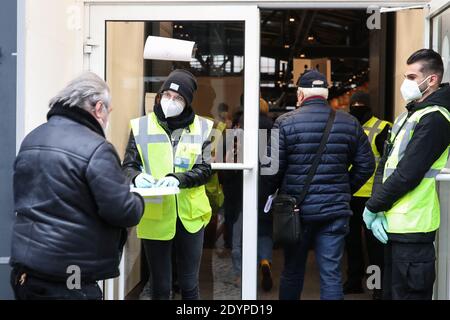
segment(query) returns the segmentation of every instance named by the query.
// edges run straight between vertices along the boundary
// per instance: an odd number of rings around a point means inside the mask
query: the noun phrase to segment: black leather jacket
[[[101,126],[88,112],[76,107],[71,108],[56,106],[50,111],[48,122],[33,130],[24,140],[14,165],[14,197],[17,216],[13,230],[12,243],[11,265],[22,267],[47,278],[64,281],[68,278],[67,268],[72,265],[80,267],[82,281],[90,281],[111,278],[119,275],[118,269],[122,248],[126,240],[126,228],[138,224],[144,209],[144,202],[141,196],[130,192],[128,182],[121,169],[119,158],[114,148],[105,138]]]

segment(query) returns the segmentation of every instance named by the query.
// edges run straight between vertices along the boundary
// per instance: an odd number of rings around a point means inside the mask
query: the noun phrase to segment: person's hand
[[[135,178],[134,183],[137,188],[149,188],[154,187],[154,186],[156,182],[155,178],[150,175],[145,173],[141,173]]]
[[[176,178],[172,176],[168,176],[157,181],[155,187],[178,187],[179,185],[179,180]]]
[[[376,213],[372,212],[366,207],[365,208],[363,214],[363,221],[365,222],[367,229],[371,230],[371,226],[374,220],[376,219],[377,215]]]
[[[374,235],[378,240],[384,244],[386,244],[388,240],[388,237],[386,231],[388,227],[387,220],[384,214],[382,213],[378,213],[376,218],[373,222],[371,228]]]

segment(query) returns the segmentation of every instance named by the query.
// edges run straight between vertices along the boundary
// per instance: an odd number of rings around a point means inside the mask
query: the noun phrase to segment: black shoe
[[[273,286],[273,283],[271,271],[271,266],[268,260],[264,259],[263,259],[260,264],[262,277],[261,282],[262,289],[267,292],[271,290]]]
[[[357,282],[352,281],[348,281],[344,283],[343,290],[344,294],[359,294],[364,293],[364,290],[361,284],[361,281]]]

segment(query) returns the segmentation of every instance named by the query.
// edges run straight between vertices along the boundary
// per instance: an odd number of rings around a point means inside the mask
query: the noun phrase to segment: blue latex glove
[[[155,178],[150,175],[145,173],[141,173],[135,178],[134,183],[137,188],[149,188],[154,187],[154,186],[156,182]]]
[[[363,213],[363,221],[365,222],[367,229],[371,230],[371,226],[373,222],[376,218],[377,217],[377,213],[371,212],[366,206]]]
[[[178,187],[179,185],[179,180],[176,178],[172,176],[168,176],[157,181],[155,187]]]
[[[387,219],[383,213],[378,213],[376,218],[373,222],[371,226],[372,231],[374,235],[378,240],[384,244],[386,244],[388,240],[388,237],[386,231],[388,227],[387,223]]]

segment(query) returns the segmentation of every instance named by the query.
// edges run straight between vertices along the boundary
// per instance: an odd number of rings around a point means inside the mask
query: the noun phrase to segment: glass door
[[[86,4],[87,25],[85,39],[85,69],[95,72],[107,81],[112,91],[113,110],[107,135],[123,159],[130,131],[129,121],[152,111],[156,93],[171,70],[180,68],[188,70],[197,77],[198,89],[191,108],[197,114],[215,121],[216,129],[213,170],[224,194],[224,201],[217,200],[217,193],[212,192],[210,199],[214,214],[205,232],[204,246],[200,271],[200,296],[204,299],[256,299],[257,277],[256,245],[257,235],[257,194],[258,160],[258,138],[259,88],[259,12],[255,5],[244,4],[240,5],[174,4]],[[105,299],[145,298],[145,294],[148,272],[142,256],[141,243],[132,228],[124,252],[119,279],[105,281]],[[185,62],[153,60],[146,60],[143,56],[145,40],[150,36],[155,36],[195,42],[197,48],[191,61]]]

